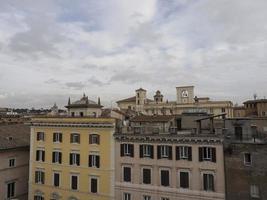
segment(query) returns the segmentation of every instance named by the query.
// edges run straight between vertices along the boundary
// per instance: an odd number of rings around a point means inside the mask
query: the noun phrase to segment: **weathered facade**
[[[267,199],[267,139],[267,118],[235,118],[226,120],[225,143],[225,164],[226,186],[226,194],[227,200],[233,200],[240,199],[244,200],[259,199],[263,200]]]
[[[12,199],[27,200],[28,198],[28,188],[29,166],[29,159],[30,131],[30,127],[22,124],[15,124],[11,125],[4,125],[0,126],[0,200]]]

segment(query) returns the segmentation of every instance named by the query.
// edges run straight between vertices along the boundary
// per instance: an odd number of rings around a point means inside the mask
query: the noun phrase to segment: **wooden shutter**
[[[168,146],[168,151],[169,155],[168,153],[168,159],[171,160],[172,160],[172,146]]]
[[[126,182],[131,182],[131,168],[129,167],[125,167],[123,168],[124,170],[123,176],[124,174],[123,180]]]
[[[53,133],[53,142],[56,142],[56,133]]]
[[[90,134],[89,137],[89,144],[92,144],[92,134]]]
[[[35,171],[35,183],[38,183],[38,171]]]
[[[149,169],[143,169],[143,183],[146,184],[151,184],[151,170]]]
[[[124,144],[120,144],[120,154],[122,158],[124,155]]]
[[[96,156],[96,167],[99,168],[100,166],[100,156]]]
[[[133,157],[134,157],[134,145],[133,144],[129,144],[130,156]]]
[[[42,151],[42,160],[44,163],[45,159],[45,151]]]
[[[180,172],[180,187],[183,188],[189,188],[189,176],[188,172]]]
[[[212,162],[215,162],[216,164],[216,148],[212,148]]]
[[[36,161],[39,161],[40,157],[39,156],[39,150],[37,150],[36,153]]]
[[[161,159],[161,146],[157,146],[157,159]]]
[[[69,158],[69,162],[71,166],[73,164],[73,160],[72,153],[70,153]]]
[[[154,157],[154,146],[152,145],[149,146],[151,154],[150,157],[151,158],[153,159]]]
[[[203,174],[203,188],[206,192],[208,188],[208,184],[207,186],[208,182],[207,179],[208,179],[207,175],[208,176],[207,174]]]
[[[59,137],[60,142],[62,142],[62,132],[61,134],[60,132]]]
[[[97,193],[97,179],[93,178],[91,180],[91,192],[93,193]]]
[[[92,155],[89,155],[88,160],[89,158],[88,164],[89,162],[89,167],[92,167]]]
[[[165,170],[162,170],[161,173],[161,185],[164,186],[169,186],[169,171]]]
[[[192,161],[192,147],[188,147],[188,160],[191,161]]]
[[[199,147],[199,162],[202,162],[203,160],[203,148],[201,147]]]
[[[70,134],[70,142],[73,143],[73,134]]]
[[[52,162],[55,163],[55,152],[52,152]]]
[[[97,144],[100,144],[100,135],[97,135]]]
[[[176,160],[180,160],[180,147],[178,146],[176,146]]]
[[[78,140],[77,142],[80,143],[80,134],[77,134],[78,138],[77,136]]]
[[[78,167],[80,164],[80,154],[76,154],[77,163]]]
[[[59,152],[59,162],[61,165],[62,161],[62,152]]]
[[[144,145],[139,145],[140,148],[139,149],[140,153],[139,151],[140,155],[140,159],[141,158],[145,157],[143,155],[143,151]]]
[[[41,172],[41,183],[44,184],[45,182],[45,173],[43,172]]]

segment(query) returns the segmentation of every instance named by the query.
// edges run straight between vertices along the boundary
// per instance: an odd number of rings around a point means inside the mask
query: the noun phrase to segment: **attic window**
[[[13,140],[13,137],[9,136],[6,138],[6,139],[10,141]]]

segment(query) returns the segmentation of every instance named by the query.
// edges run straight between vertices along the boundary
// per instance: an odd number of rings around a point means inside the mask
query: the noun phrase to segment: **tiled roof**
[[[117,103],[124,102],[136,102],[136,96],[134,96],[129,98],[128,98],[117,101]]]
[[[145,115],[139,115],[141,116],[136,116],[130,120],[133,122],[167,122],[175,118],[173,117],[175,116],[169,115],[155,115],[151,116]]]
[[[14,125],[4,125],[0,126],[0,150],[13,149],[13,148],[26,147],[30,145],[30,128],[28,125],[20,124],[16,124]]]
[[[251,103],[267,103],[267,99],[257,99],[255,100],[249,100],[244,102],[244,104]]]

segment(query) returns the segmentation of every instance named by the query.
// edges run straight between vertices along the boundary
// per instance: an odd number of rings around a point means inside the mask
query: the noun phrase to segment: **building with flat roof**
[[[233,105],[231,101],[214,101],[207,97],[198,97],[194,95],[194,86],[184,86],[182,87],[176,87],[176,101],[170,101],[164,100],[163,94],[159,90],[155,93],[153,101],[147,97],[147,91],[142,88],[136,90],[135,96],[124,99],[117,101],[117,105],[121,110],[125,110],[130,109],[143,114],[150,115],[174,115],[181,114],[184,112],[204,112],[208,114],[213,114],[217,115],[225,112],[227,117],[233,117]]]

